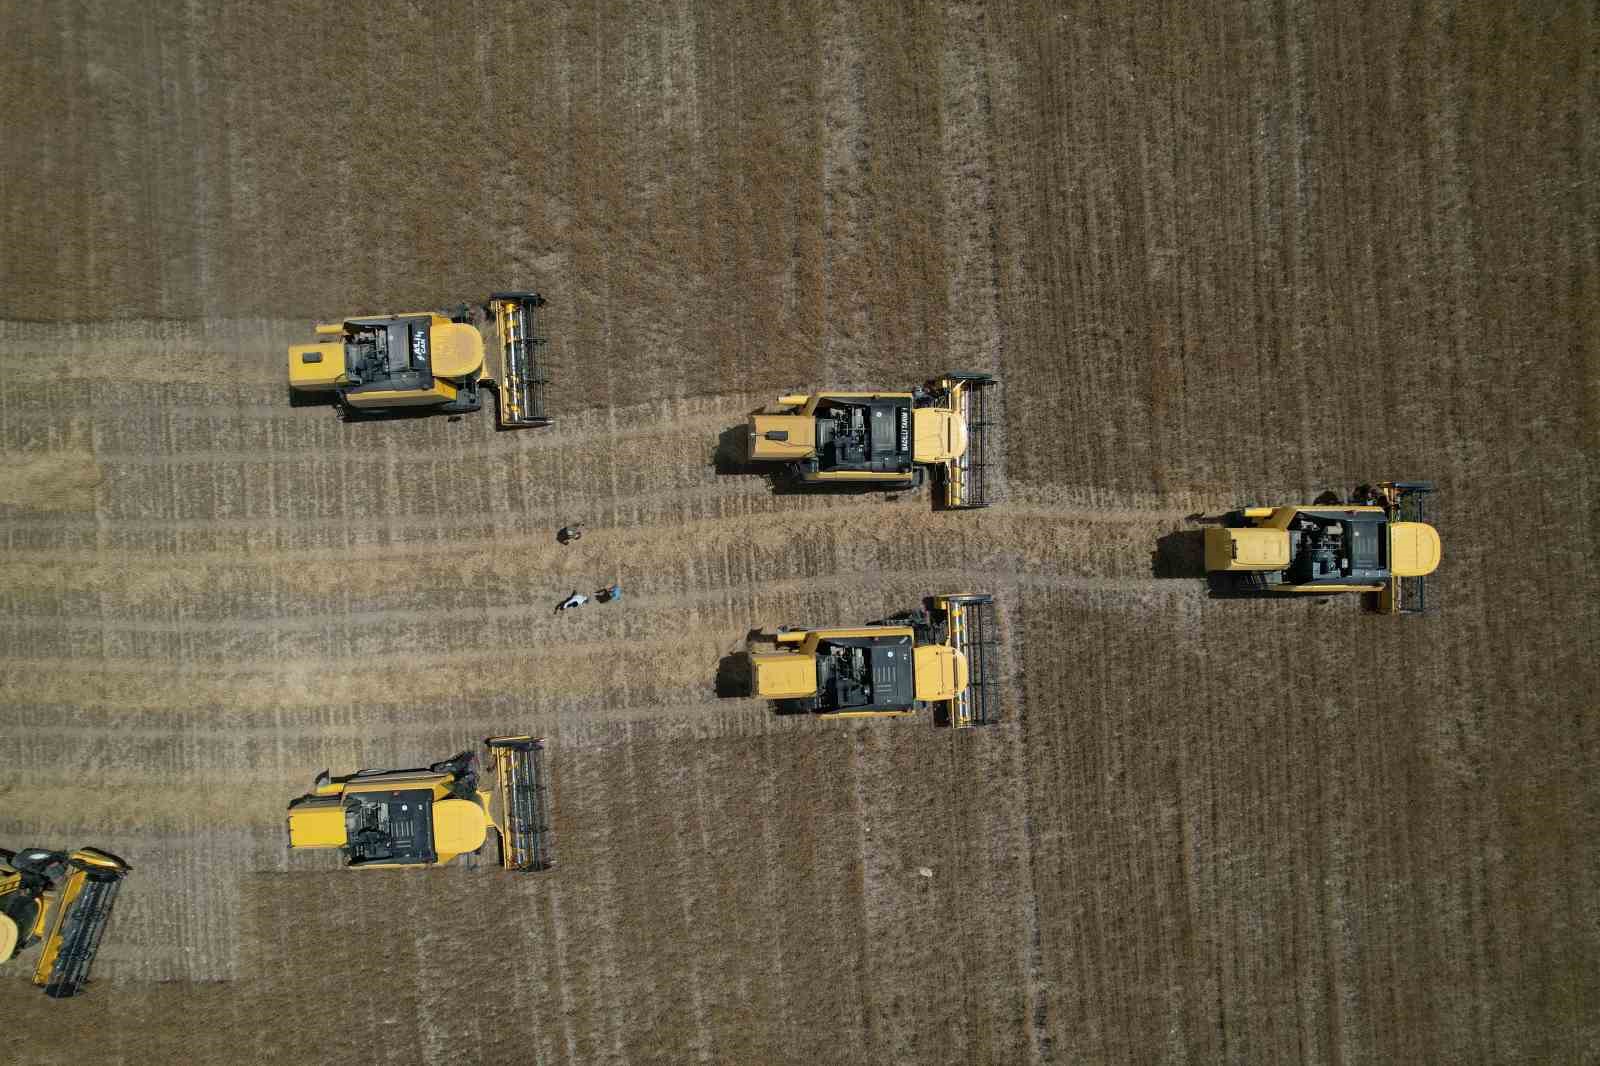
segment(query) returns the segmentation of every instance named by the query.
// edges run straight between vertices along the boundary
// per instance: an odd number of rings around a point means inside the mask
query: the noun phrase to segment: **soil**
[[[0,120],[0,716],[12,771],[0,789],[0,844],[105,847],[134,864],[86,998],[57,1004],[27,985],[33,954],[0,967],[0,1017],[27,1062],[323,1062],[1440,1062],[1591,1061],[1600,1042],[1600,787],[1596,458],[1600,421],[1600,17],[1592,6],[1102,3],[520,5],[109,3],[0,9],[11,32]],[[559,866],[536,876],[482,868],[367,874],[285,848],[283,809],[321,771],[422,764],[513,731],[549,738]],[[492,415],[355,423],[287,401],[283,349],[331,316],[453,305],[515,287],[544,292],[553,428],[497,434]],[[995,593],[1005,642],[1006,720],[988,730],[936,730],[927,718],[823,723],[715,692],[719,667],[755,627],[870,620],[956,590]],[[725,455],[726,431],[787,390],[911,385],[955,368],[1001,378],[998,502],[983,513],[935,512],[928,495],[784,494]],[[1376,617],[1354,599],[1212,600],[1195,568],[1194,517],[1249,503],[1291,503],[1383,478],[1433,478],[1445,555],[1425,618]],[[616,582],[626,598],[555,617],[560,598]]]

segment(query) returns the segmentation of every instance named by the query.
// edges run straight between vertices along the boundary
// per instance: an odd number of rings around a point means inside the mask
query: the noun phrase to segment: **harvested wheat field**
[[[52,1002],[27,984],[34,953],[0,967],[0,1013],[12,1062],[190,1062],[559,1063],[1580,1062],[1600,1049],[1600,620],[1594,467],[1600,438],[1600,18],[1592,4],[1016,3],[158,4],[0,4],[10,46],[0,69],[0,732],[10,757],[0,791],[0,845],[103,846],[134,864],[87,997]],[[949,369],[990,370],[1003,380],[1003,496],[987,512],[935,512],[928,496],[789,495],[719,459],[723,433],[781,390],[912,384]],[[513,286],[545,293],[553,428],[497,434],[492,414],[353,424],[286,399],[283,350],[328,317],[442,306]],[[1006,720],[989,730],[940,731],[925,718],[821,722],[715,692],[719,665],[757,625],[867,621],[940,591],[993,591],[1005,639]],[[361,872],[285,848],[284,807],[320,770],[419,765],[513,730],[549,738],[558,868]],[[1390,477],[1435,479],[1445,553],[1427,617],[1386,618],[1334,601],[1212,600],[1185,556],[1193,516]],[[556,617],[557,600],[618,580],[625,600]],[[563,549],[552,534],[577,520],[587,535]]]

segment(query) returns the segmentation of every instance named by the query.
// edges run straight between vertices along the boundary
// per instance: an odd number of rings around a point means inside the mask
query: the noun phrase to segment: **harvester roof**
[[[969,665],[965,655],[951,645],[937,644],[915,648],[916,677],[915,688],[918,700],[933,701],[951,699],[965,690],[969,682]]]
[[[432,370],[435,377],[462,378],[477,372],[484,364],[484,348],[482,334],[472,324],[435,321],[428,332],[432,356]]]
[[[1442,554],[1441,539],[1436,529],[1429,524],[1417,522],[1396,522],[1391,525],[1391,566],[1395,575],[1401,577],[1421,577],[1432,573],[1438,567]]]
[[[920,463],[939,463],[954,460],[965,454],[968,446],[968,431],[964,418],[956,412],[934,407],[915,408],[913,421],[914,459]]]

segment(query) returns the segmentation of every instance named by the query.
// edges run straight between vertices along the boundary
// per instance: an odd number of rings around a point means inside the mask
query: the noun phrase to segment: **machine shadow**
[[[1178,578],[1198,578],[1206,576],[1204,561],[1204,536],[1202,530],[1178,530],[1159,537],[1151,558],[1151,572],[1154,577],[1163,579]]]
[[[440,418],[448,422],[456,422],[467,416],[477,417],[482,411],[456,412],[441,411],[436,409],[420,408],[412,410],[393,410],[365,411],[334,405],[340,420],[346,423],[398,422],[434,418]]]
[[[405,410],[363,411],[341,405],[337,398],[330,394],[311,394],[291,387],[287,389],[290,408],[326,408],[338,421],[349,423],[400,421],[444,417],[451,421],[459,420],[461,413],[446,413],[430,408],[420,408]]]
[[[741,422],[724,430],[719,434],[717,444],[713,452],[711,464],[718,476],[771,476],[771,464],[755,464],[749,461],[749,423]]]
[[[715,680],[715,693],[718,698],[747,698],[751,696],[752,678],[750,659],[748,652],[738,651],[724,656],[719,662]]]

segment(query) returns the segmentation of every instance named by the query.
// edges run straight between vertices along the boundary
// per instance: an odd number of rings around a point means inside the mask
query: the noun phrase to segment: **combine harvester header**
[[[546,415],[545,392],[547,381],[539,359],[539,348],[548,343],[538,332],[538,310],[546,303],[542,296],[532,293],[495,293],[490,298],[488,308],[496,320],[499,345],[499,365],[490,367],[496,387],[498,402],[498,423],[501,428],[523,428],[548,426],[552,420]]]
[[[555,865],[548,823],[548,792],[543,761],[544,741],[528,737],[500,737],[485,740],[493,756],[501,815],[500,823],[502,863],[505,868],[519,870],[545,870]]]
[[[121,883],[132,868],[117,856],[94,848],[83,848],[67,853],[31,848],[16,852],[0,849],[0,961],[10,959],[36,942],[44,943],[32,980],[54,999],[78,995],[89,982],[91,969],[108,925]]]

